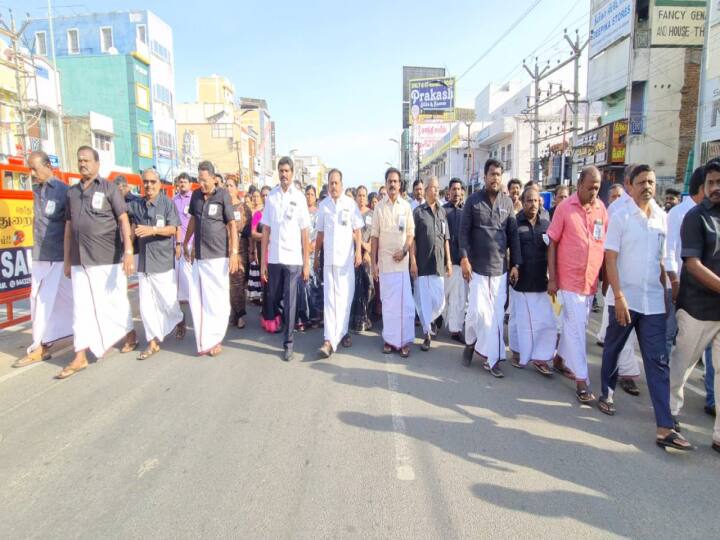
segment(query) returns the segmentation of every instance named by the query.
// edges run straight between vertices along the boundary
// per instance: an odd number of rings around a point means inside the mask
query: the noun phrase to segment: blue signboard
[[[59,160],[57,156],[55,155],[48,155],[50,162],[52,168],[58,168],[59,166]]]
[[[433,79],[417,79],[409,81],[410,89],[410,104],[412,116],[417,118],[420,115],[428,115],[448,113],[454,111],[454,102],[455,78],[435,78]]]

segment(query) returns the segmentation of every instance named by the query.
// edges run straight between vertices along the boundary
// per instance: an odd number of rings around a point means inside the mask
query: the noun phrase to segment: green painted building
[[[66,56],[57,58],[57,64],[60,74],[63,108],[64,114],[68,116],[86,116],[92,111],[112,118],[114,134],[115,164],[121,167],[126,167],[138,172],[153,165],[153,140],[152,117],[150,110],[151,97],[149,87],[148,65],[133,55],[111,55],[105,54],[96,56]]]

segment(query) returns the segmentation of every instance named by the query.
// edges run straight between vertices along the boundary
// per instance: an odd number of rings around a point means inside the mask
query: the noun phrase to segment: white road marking
[[[415,479],[415,475],[410,450],[407,441],[407,430],[402,410],[401,397],[399,393],[399,380],[397,375],[391,368],[386,356],[385,364],[386,370],[388,388],[390,392],[390,402],[396,462],[396,476],[399,480],[406,481],[411,481]]]
[[[153,458],[147,460],[142,464],[138,470],[137,475],[137,479],[141,479],[145,474],[154,469],[159,465],[159,461],[157,458]]]

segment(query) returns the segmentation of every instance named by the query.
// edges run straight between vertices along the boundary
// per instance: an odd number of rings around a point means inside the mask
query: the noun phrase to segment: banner
[[[633,0],[608,0],[604,2],[593,2],[594,9],[591,14],[591,23],[589,49],[589,57],[592,58],[620,39],[630,35],[632,27],[632,6]]]
[[[17,293],[20,289],[29,288],[31,284],[31,253],[33,242],[33,198],[3,198],[0,202],[0,297],[8,293]]]
[[[651,46],[655,47],[660,46],[665,47],[669,46],[686,47],[702,47],[704,42],[704,32],[705,0],[654,0],[653,5],[652,17]]]
[[[410,97],[409,101],[410,111],[410,119],[413,124],[429,120],[454,120],[454,105],[455,79],[450,77],[422,79],[409,80]]]

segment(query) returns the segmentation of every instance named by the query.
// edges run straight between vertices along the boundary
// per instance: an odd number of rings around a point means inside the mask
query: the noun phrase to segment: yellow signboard
[[[31,283],[31,250],[33,243],[33,198],[22,198],[6,198],[0,199],[0,298],[9,295],[16,294],[22,289],[30,287]]]

